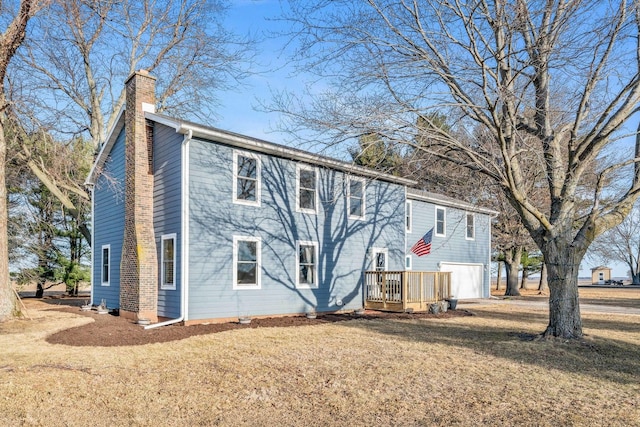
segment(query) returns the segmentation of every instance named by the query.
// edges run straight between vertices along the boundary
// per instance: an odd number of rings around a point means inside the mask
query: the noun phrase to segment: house
[[[176,322],[193,323],[250,316],[261,316],[358,309],[363,306],[363,273],[367,270],[395,270],[416,269],[452,271],[454,292],[458,298],[489,297],[490,217],[495,212],[433,194],[413,190],[414,181],[389,175],[319,155],[155,113],[155,78],[140,70],[126,80],[127,99],[86,180],[92,192],[92,303],[104,302],[127,318],[166,323]],[[431,255],[417,257],[408,250],[430,227],[434,227]]]
[[[607,283],[611,280],[611,271],[612,269],[606,266],[598,266],[591,269],[592,279],[592,284],[599,284],[601,285]]]

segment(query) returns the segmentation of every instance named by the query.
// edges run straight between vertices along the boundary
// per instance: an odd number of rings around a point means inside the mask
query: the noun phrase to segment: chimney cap
[[[136,71],[135,71],[125,80],[125,84],[128,84],[131,79],[137,75],[139,76],[143,76],[150,79],[156,80],[156,77],[151,75],[148,70],[144,69],[140,69]]]

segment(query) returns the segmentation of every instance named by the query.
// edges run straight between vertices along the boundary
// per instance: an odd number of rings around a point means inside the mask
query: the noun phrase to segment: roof
[[[611,270],[611,268],[606,266],[597,266],[599,267],[595,267],[591,268],[591,270],[592,272],[598,270]]]
[[[178,133],[192,137],[196,137],[221,143],[234,147],[251,150],[279,157],[321,166],[372,179],[395,183],[407,187],[407,199],[424,201],[474,212],[495,216],[499,212],[439,194],[409,188],[418,184],[413,180],[384,173],[371,169],[325,156],[270,142],[256,138],[187,121],[168,116],[147,111],[144,115],[147,119],[174,129]],[[124,127],[124,106],[118,113],[117,119],[99,153],[85,182],[86,185],[93,185],[97,178],[113,147],[118,136]]]
[[[173,128],[177,133],[222,143],[234,147],[246,149],[279,157],[321,166],[372,179],[390,182],[405,186],[413,186],[418,183],[413,180],[388,174],[325,156],[316,154],[252,137],[159,114],[149,112],[145,112],[145,118],[163,125]],[[94,184],[101,169],[109,155],[117,137],[124,126],[124,107],[118,114],[118,118],[95,161],[85,184],[90,185]]]
[[[486,214],[491,216],[495,216],[499,214],[499,212],[491,209],[486,208],[462,201],[443,195],[411,188],[407,188],[407,199],[416,200],[428,202],[440,205],[462,209],[467,211]]]

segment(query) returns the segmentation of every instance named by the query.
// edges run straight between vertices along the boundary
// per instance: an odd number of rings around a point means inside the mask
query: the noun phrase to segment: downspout
[[[90,244],[91,248],[91,258],[90,295],[90,304],[93,305],[94,295],[94,287],[95,279],[94,281],[95,269],[94,263],[95,257],[95,230],[94,223],[95,213],[94,209],[95,207],[95,203],[94,184],[86,184],[91,193],[91,240]]]
[[[189,144],[193,134],[191,129],[184,136],[181,146],[181,173],[182,177],[181,184],[181,253],[180,261],[181,282],[181,294],[180,317],[157,323],[144,326],[144,330],[175,324],[188,319],[187,313],[188,305],[187,301],[188,295],[188,273],[189,225],[189,149]]]

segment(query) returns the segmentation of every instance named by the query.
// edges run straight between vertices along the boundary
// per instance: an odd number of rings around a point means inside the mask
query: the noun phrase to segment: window
[[[411,201],[407,201],[405,205],[405,229],[407,233],[411,233],[412,223],[412,203]]]
[[[445,208],[441,207],[436,207],[435,210],[436,215],[435,234],[437,236],[446,236],[446,212]]]
[[[308,166],[298,165],[296,170],[297,178],[297,207],[299,212],[313,213],[317,213],[317,173],[316,169]]]
[[[348,210],[350,218],[359,219],[364,219],[365,213],[365,183],[364,179],[350,178],[348,185]]]
[[[373,260],[373,265],[374,271],[387,271],[388,267],[388,248],[372,248]]]
[[[101,286],[110,286],[110,245],[103,245],[102,248],[101,271]]]
[[[412,268],[412,259],[411,255],[406,255],[405,258],[405,270],[411,270]]]
[[[473,213],[467,213],[466,216],[466,239],[469,240],[474,240],[475,238],[475,218]]]
[[[261,251],[261,242],[260,238],[254,237],[250,237],[234,236],[233,241],[234,248],[233,255],[233,289],[260,289]]]
[[[259,206],[260,204],[261,187],[260,176],[261,168],[259,156],[252,153],[244,152],[234,151],[234,158],[233,171],[234,175],[233,182],[233,199],[235,203]]]
[[[300,287],[317,288],[318,286],[317,270],[318,250],[318,246],[317,242],[305,241],[297,241],[297,286]]]
[[[175,273],[176,257],[175,245],[176,239],[176,234],[172,234],[168,235],[162,235],[161,240],[161,289],[174,290],[176,289],[176,271]]]

